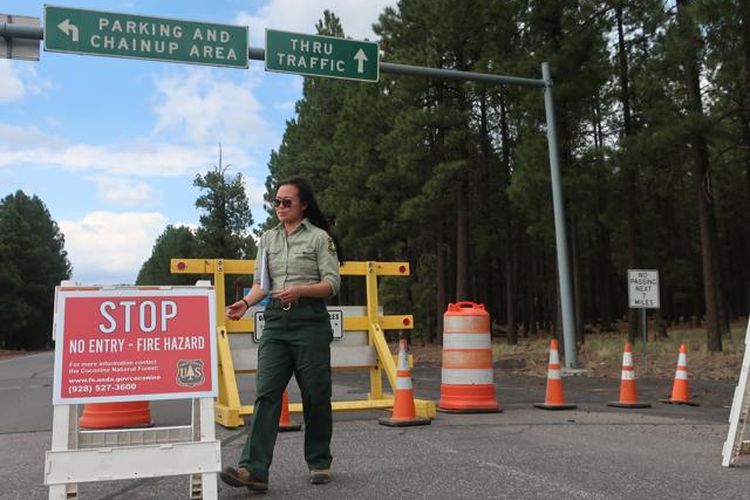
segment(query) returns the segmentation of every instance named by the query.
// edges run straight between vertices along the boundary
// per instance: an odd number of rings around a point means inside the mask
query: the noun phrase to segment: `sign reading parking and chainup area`
[[[45,51],[155,60],[241,68],[248,68],[248,27],[214,24],[164,18],[156,18],[127,14],[95,11],[45,5],[44,28]]]
[[[630,269],[628,272],[628,286],[629,308],[657,309],[660,307],[659,296],[659,278],[657,270],[646,270]]]
[[[270,71],[372,82],[377,82],[379,78],[379,52],[377,43],[351,40],[340,38],[272,30],[266,29],[265,70]]]

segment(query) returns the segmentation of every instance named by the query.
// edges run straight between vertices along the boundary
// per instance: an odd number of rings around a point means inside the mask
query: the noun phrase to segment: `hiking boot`
[[[322,470],[314,469],[310,469],[310,480],[312,484],[325,484],[330,482],[332,478],[330,468],[328,469],[320,469]]]
[[[225,467],[221,472],[219,476],[223,482],[233,487],[246,487],[252,491],[265,492],[268,490],[268,483],[257,478],[247,469],[243,467],[238,467],[237,469],[230,467]]]

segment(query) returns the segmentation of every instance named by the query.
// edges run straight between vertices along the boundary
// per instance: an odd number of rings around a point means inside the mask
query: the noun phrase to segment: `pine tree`
[[[195,236],[190,228],[168,225],[163,232],[157,239],[153,247],[151,255],[148,260],[144,262],[138,274],[136,282],[137,285],[191,285],[197,280],[196,276],[181,274],[171,274],[170,269],[170,260],[174,258],[194,258],[199,256],[197,252]]]
[[[202,210],[199,227],[196,232],[196,237],[199,255],[204,258],[217,258],[232,259],[247,258],[251,259],[255,257],[255,244],[248,231],[254,222],[249,206],[244,184],[244,179],[241,173],[232,176],[227,173],[231,165],[224,166],[220,148],[219,164],[202,176],[197,174],[192,185],[200,188],[202,193],[195,202],[196,207]]]
[[[0,259],[3,263],[0,273],[0,347],[11,349],[40,349],[51,347],[54,287],[70,277],[71,269],[64,246],[64,237],[43,202],[36,196],[30,197],[20,190],[0,200]]]

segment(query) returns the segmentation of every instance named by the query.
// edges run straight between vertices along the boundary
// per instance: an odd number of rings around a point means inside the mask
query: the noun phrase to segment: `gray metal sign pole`
[[[568,251],[561,177],[558,156],[558,149],[551,76],[548,63],[544,62],[542,66],[542,73],[545,84],[544,89],[545,108],[547,125],[547,132],[555,227],[559,284],[560,284],[561,307],[563,327],[565,360],[565,366],[569,368],[577,367],[576,351],[575,324],[573,311],[572,288],[569,269]]]
[[[8,38],[15,38],[39,40],[43,40],[43,28],[39,26],[33,26],[12,24],[2,22],[4,23],[0,23],[0,36]]]
[[[572,290],[569,267],[562,187],[558,156],[558,150],[551,77],[548,63],[542,63],[542,79],[535,79],[415,66],[380,62],[380,69],[383,73],[491,83],[527,86],[543,89],[545,105],[554,215],[559,284],[560,288],[564,344],[565,366],[569,368],[577,367],[576,344],[572,295]],[[43,39],[43,29],[0,23],[0,35],[9,38],[20,38]],[[258,60],[265,60],[265,48],[248,47],[248,58]]]

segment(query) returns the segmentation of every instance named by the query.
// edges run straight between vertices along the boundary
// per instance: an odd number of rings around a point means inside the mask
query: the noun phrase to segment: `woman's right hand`
[[[244,301],[240,300],[230,305],[226,308],[226,319],[237,320],[241,319],[244,314],[248,308]]]

